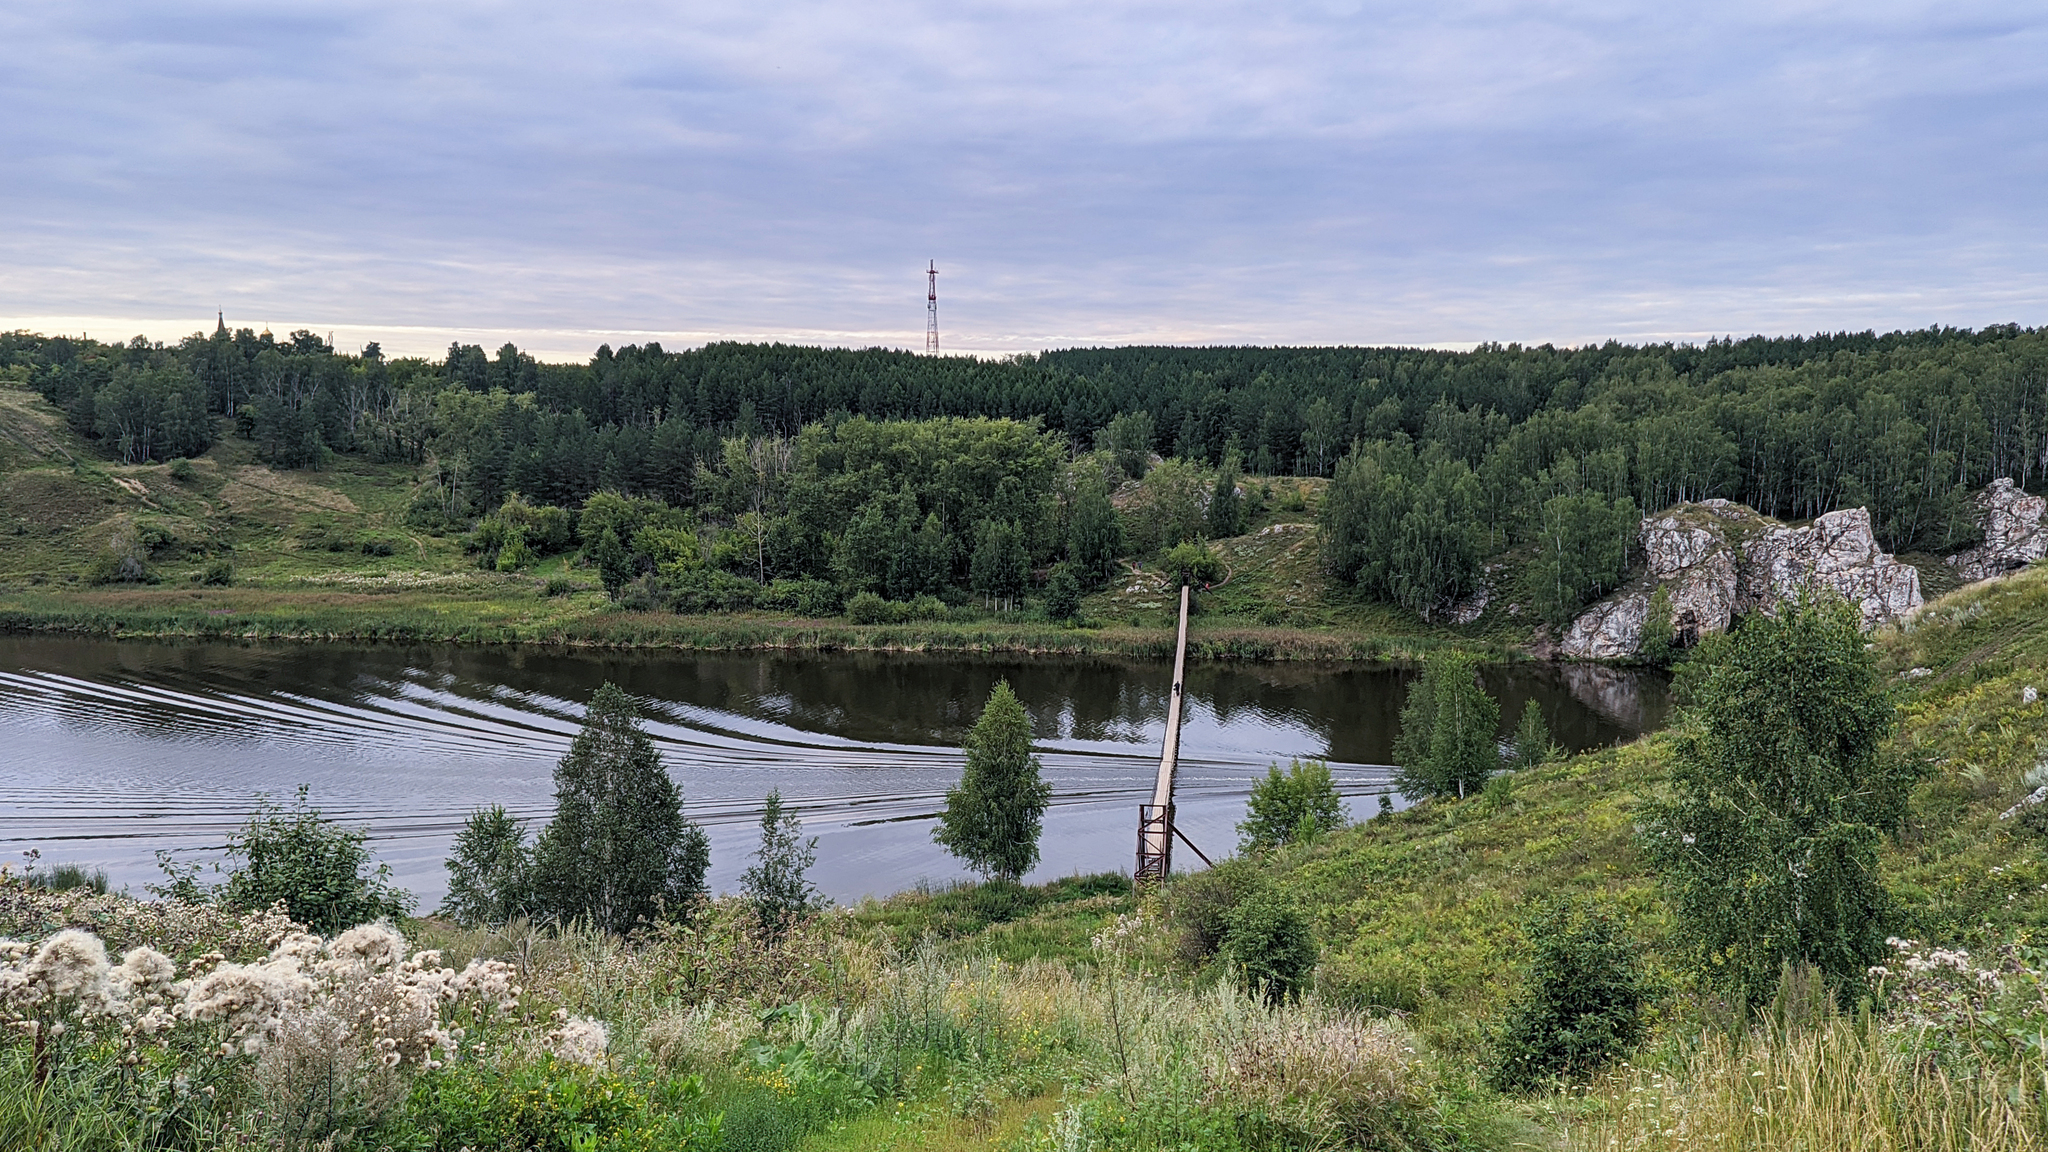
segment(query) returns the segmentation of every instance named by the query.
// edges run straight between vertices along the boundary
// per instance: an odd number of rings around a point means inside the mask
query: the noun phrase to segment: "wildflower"
[[[69,997],[99,990],[106,980],[109,970],[104,944],[92,934],[76,929],[67,929],[47,939],[26,966],[27,979],[49,997]]]
[[[347,930],[336,937],[328,947],[328,952],[333,959],[322,966],[343,970],[352,965],[371,969],[394,968],[404,960],[406,943],[402,935],[382,924],[366,924]]]
[[[114,994],[122,1000],[157,1003],[169,990],[176,976],[176,964],[168,957],[149,946],[139,946],[124,954],[120,965],[111,972],[110,981]]]
[[[582,1017],[570,1016],[558,1010],[557,1016],[562,1018],[559,1026],[547,1035],[549,1051],[559,1058],[593,1067],[601,1066],[608,1042],[607,1027],[600,1021]]]

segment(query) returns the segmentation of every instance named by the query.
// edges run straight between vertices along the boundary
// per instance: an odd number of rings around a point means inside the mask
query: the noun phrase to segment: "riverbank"
[[[468,931],[431,918],[400,924],[417,955],[381,930],[359,932],[345,948],[294,936],[269,965],[311,967],[314,1006],[345,1005],[352,960],[374,943],[399,982],[441,981],[453,994],[387,1075],[372,1063],[381,1034],[340,1014],[284,1019],[258,1043],[215,1057],[233,1021],[189,1011],[118,1076],[120,1016],[72,1017],[62,1042],[36,1047],[16,1032],[0,1045],[0,1143],[82,1150],[106,1145],[101,1133],[149,1135],[151,1093],[176,1102],[192,1148],[325,1138],[338,1148],[591,1147],[611,1152],[685,1148],[814,1152],[882,1148],[1051,1152],[1078,1147],[1254,1152],[1302,1147],[1672,1152],[1687,1147],[1965,1147],[2001,1152],[2040,1147],[2048,1122],[2037,993],[2048,983],[2034,948],[2048,923],[2048,845],[2032,822],[2007,819],[2035,786],[2048,666],[2048,571],[1957,592],[1875,642],[1880,671],[1901,687],[1902,723],[1891,749],[1931,763],[1881,864],[1903,941],[1875,1002],[1846,1014],[1792,984],[1747,1028],[1686,974],[1681,945],[1636,832],[1640,806],[1665,794],[1675,741],[1664,735],[1522,772],[1466,800],[1431,801],[1233,866],[1236,884],[1193,874],[1139,897],[1117,876],[1075,876],[1034,888],[964,885],[860,902],[764,940],[743,901],[720,900],[685,925],[652,925],[631,940],[524,923]],[[1559,895],[1612,912],[1645,971],[1653,1006],[1624,1063],[1574,1080],[1506,1094],[1490,1082],[1509,1014],[1536,977],[1526,915]],[[148,942],[184,975],[219,960],[263,960],[283,925],[218,909],[46,897],[0,881],[0,931],[34,942],[67,925],[87,927],[115,951]],[[1239,995],[1207,929],[1268,891],[1311,921],[1321,961],[1307,997],[1278,1005]],[[291,1076],[315,1039],[337,1079]],[[179,1076],[217,1091],[174,1093]]]
[[[720,651],[740,650],[954,652],[1171,659],[1174,633],[1170,625],[1111,622],[1073,626],[1025,619],[935,620],[863,625],[833,618],[804,618],[759,613],[695,616],[621,610],[592,590],[549,595],[542,579],[490,574],[403,573],[354,579],[343,573],[323,585],[296,588],[173,586],[0,590],[0,631],[162,639],[514,644]],[[1346,630],[1261,626],[1197,617],[1190,628],[1190,659],[1414,662],[1433,649],[1451,643],[1510,658],[1517,650],[1501,644],[1450,636],[1384,635]]]

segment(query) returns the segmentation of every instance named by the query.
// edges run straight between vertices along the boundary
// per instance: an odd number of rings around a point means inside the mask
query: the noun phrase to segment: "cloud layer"
[[[0,326],[116,325],[172,336],[224,307],[232,321],[324,328],[424,351],[459,332],[581,358],[600,339],[689,343],[724,335],[921,346],[924,260],[939,261],[945,345],[983,352],[1126,340],[1446,343],[2048,321],[2048,14],[2025,4],[1720,4],[1692,12],[1646,3],[624,3],[74,4],[23,1],[0,8],[0,219]]]

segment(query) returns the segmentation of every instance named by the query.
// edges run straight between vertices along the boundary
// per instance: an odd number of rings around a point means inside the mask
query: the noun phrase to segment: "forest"
[[[2048,331],[2012,326],[1568,348],[1489,344],[1468,352],[1391,348],[1082,348],[996,360],[729,342],[673,353],[656,345],[599,348],[586,364],[543,364],[518,349],[452,345],[441,360],[386,357],[375,344],[347,354],[305,330],[279,338],[224,325],[173,344],[0,334],[0,374],[40,391],[111,459],[134,464],[200,454],[220,435],[243,436],[276,469],[320,469],[339,453],[418,465],[422,479],[407,523],[428,531],[465,533],[483,565],[512,569],[550,551],[575,551],[613,590],[688,611],[770,604],[833,610],[864,594],[902,607],[926,596],[1014,604],[1057,581],[1100,582],[1122,557],[1234,534],[1263,476],[1329,477],[1320,512],[1324,563],[1363,594],[1430,617],[1475,589],[1489,561],[1514,558],[1539,614],[1558,622],[1624,578],[1639,516],[1681,501],[1721,496],[1786,520],[1868,505],[1881,546],[1898,553],[1941,553],[1972,542],[1971,492],[2000,475],[2032,488],[2048,467]]]

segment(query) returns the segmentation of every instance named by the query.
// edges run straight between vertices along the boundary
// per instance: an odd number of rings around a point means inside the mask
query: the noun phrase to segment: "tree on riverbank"
[[[533,851],[535,908],[561,921],[580,918],[599,928],[624,934],[642,919],[679,915],[704,894],[709,858],[708,840],[702,828],[682,817],[680,791],[669,776],[652,741],[639,724],[633,698],[609,681],[592,697],[583,728],[555,770],[557,813]]]
[[[947,792],[947,804],[933,838],[982,875],[1015,882],[1039,862],[1038,840],[1051,789],[1041,779],[1041,761],[1032,753],[1029,717],[1006,680],[995,686],[982,715],[965,740],[966,766],[960,784]]]
[[[756,863],[742,874],[742,891],[752,900],[762,936],[772,939],[781,936],[792,924],[824,903],[804,874],[816,860],[816,837],[804,838],[801,820],[792,812],[786,811],[778,789],[771,790],[766,797],[761,822],[761,843],[755,854]]]
[[[1501,763],[1497,740],[1499,706],[1477,679],[1478,658],[1468,653],[1441,651],[1427,658],[1423,675],[1411,685],[1401,716],[1401,726],[1394,753],[1400,766],[1395,782],[1404,794],[1416,798],[1444,795],[1462,796],[1481,787]]]
[[[1695,705],[1678,733],[1672,800],[1650,807],[1649,852],[1664,874],[1681,939],[1702,973],[1751,1005],[1771,997],[1787,964],[1816,967],[1844,996],[1861,987],[1868,968],[1884,959],[1895,906],[1877,874],[1879,846],[1899,828],[1923,764],[1886,747],[1898,715],[1858,627],[1856,610],[1837,598],[1807,598],[1702,646],[1703,673],[1694,692]]]

